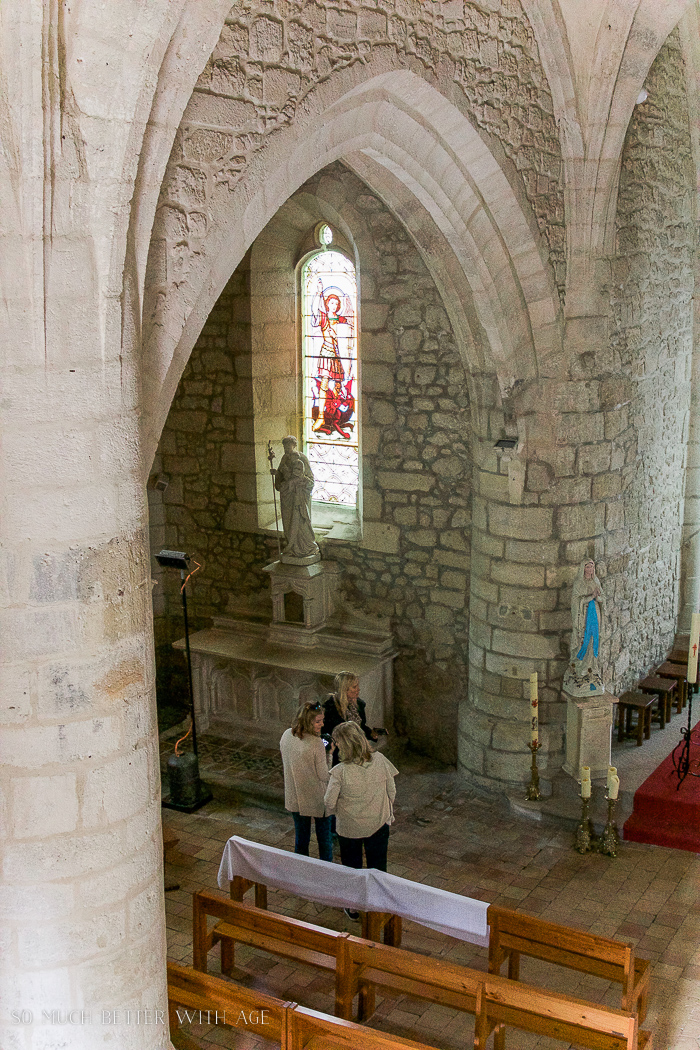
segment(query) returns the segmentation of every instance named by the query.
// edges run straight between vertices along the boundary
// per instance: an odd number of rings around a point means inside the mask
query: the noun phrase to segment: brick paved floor
[[[475,795],[451,772],[438,770],[411,755],[398,758],[397,803],[389,850],[389,870],[394,874],[605,935],[631,941],[653,964],[651,1000],[645,1027],[653,1030],[655,1050],[700,1050],[700,855],[625,842],[616,860],[596,854],[581,856],[572,849],[570,832],[512,815],[504,802]],[[166,868],[166,883],[179,882],[180,889],[166,894],[169,958],[191,964],[191,894],[200,887],[215,888],[219,863],[226,839],[234,834],[285,849],[293,850],[292,820],[287,814],[246,804],[214,801],[192,816],[164,810],[164,820],[181,838]],[[405,997],[390,998],[379,995],[371,1026],[450,1050],[469,1046],[473,1035],[473,1018]],[[330,976],[244,947],[236,951],[236,980],[306,1006],[333,1013],[333,988]],[[605,982],[529,960],[523,961],[523,976],[535,983],[616,1006],[620,989]],[[404,947],[484,970],[488,964],[486,950],[405,922]],[[269,908],[335,929],[359,930],[342,912],[270,890]],[[234,1046],[239,1050],[254,1050],[272,1045],[261,1039],[223,1027],[191,1027],[191,1033],[203,1047]],[[509,1030],[508,1050],[541,1050],[565,1045]],[[210,972],[219,970],[216,950],[211,953]]]

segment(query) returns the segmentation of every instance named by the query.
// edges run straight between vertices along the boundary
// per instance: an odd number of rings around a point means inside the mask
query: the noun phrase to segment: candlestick
[[[536,672],[530,675],[530,704],[531,726],[531,744],[538,744],[538,674]]]
[[[583,853],[593,850],[596,846],[596,840],[593,832],[593,828],[589,816],[590,796],[582,794],[582,809],[581,820],[577,828],[574,847],[578,852]]]
[[[687,672],[687,681],[688,685],[697,683],[698,653],[698,647],[700,643],[700,613],[692,613],[688,653]]]
[[[616,857],[620,842],[620,838],[617,826],[614,820],[614,815],[616,803],[616,797],[607,797],[608,806],[607,821],[602,834],[599,845],[600,852],[608,855],[612,857]]]
[[[536,801],[541,799],[541,795],[539,789],[539,776],[536,758],[536,753],[540,746],[536,739],[528,745],[532,753],[531,774],[531,778],[526,795],[526,800]]]

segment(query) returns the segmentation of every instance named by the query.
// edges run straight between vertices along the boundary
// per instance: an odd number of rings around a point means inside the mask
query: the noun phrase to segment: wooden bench
[[[650,961],[637,958],[632,944],[598,936],[510,910],[491,905],[486,913],[490,929],[489,956],[489,973],[499,974],[504,961],[508,960],[508,978],[518,981],[520,955],[528,956],[600,977],[622,985],[621,1009],[637,1015],[641,1024],[646,1017],[650,972]]]
[[[377,986],[402,994],[407,994],[445,1006],[475,1014],[477,993],[484,979],[484,973],[442,960],[393,947],[349,936],[345,945],[347,960],[337,973],[336,998],[336,1014],[350,1021],[352,1017],[352,1005],[355,994],[359,992],[358,1017],[360,1021],[368,1019],[375,1010],[375,990]]]
[[[656,693],[649,694],[639,691],[626,691],[618,698],[618,742],[622,743],[626,736],[632,735],[632,714],[636,712],[636,726],[634,731],[637,746],[642,746],[643,740],[650,739],[652,707],[657,704],[661,729],[665,728],[666,701]]]
[[[298,1006],[287,1009],[287,1037],[285,1050],[337,1050],[342,1047],[351,1050],[410,1050],[437,1050],[432,1046],[374,1030],[349,1021],[330,1017],[324,1014]]]
[[[363,938],[375,940],[383,939],[385,943],[399,947],[402,937],[402,916],[380,912],[361,912],[361,934]],[[232,900],[242,901],[244,896],[250,889],[254,889],[256,907],[267,909],[267,886],[261,883],[256,883],[241,876],[236,876],[230,882],[230,896]]]
[[[343,959],[343,942],[348,938],[348,933],[329,930],[289,917],[276,914],[245,903],[232,901],[208,891],[199,891],[193,895],[193,963],[195,970],[206,973],[208,952],[217,943],[221,943],[221,972],[229,976],[233,968],[236,943],[244,944],[324,970],[337,971],[339,955]],[[212,929],[208,929],[208,915],[219,920]]]
[[[200,1017],[203,1023],[226,1024],[233,1027],[244,1027],[274,1041],[283,1043],[286,1035],[286,1010],[289,1004],[264,993],[244,988],[231,982],[207,975],[173,962],[167,962],[168,1005],[171,1039],[178,1050],[198,1050],[198,1045],[188,1036],[177,1031],[182,1023],[199,1023]]]
[[[623,1011],[598,1006],[583,1000],[497,978],[486,979],[477,1004],[474,1046],[476,1050],[484,1050],[490,1032],[495,1028],[494,1050],[505,1050],[505,1025],[543,1036],[596,1050],[652,1050],[653,1040],[650,1032],[638,1031],[636,1017]]]

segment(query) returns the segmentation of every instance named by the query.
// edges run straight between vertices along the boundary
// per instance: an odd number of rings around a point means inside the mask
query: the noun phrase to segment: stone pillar
[[[139,455],[139,392],[133,358],[121,347],[122,307],[120,294],[104,290],[89,234],[92,199],[82,185],[74,194],[62,168],[56,168],[56,208],[50,233],[38,228],[4,289],[3,334],[3,408],[0,416],[3,502],[0,517],[0,723],[0,807],[2,931],[0,935],[0,1046],[5,1050],[91,1049],[106,1045],[142,1050],[168,1048],[159,766],[154,697],[150,562],[146,539],[145,475]],[[125,1025],[124,1009],[165,1010],[164,1023]],[[120,1010],[120,1025],[102,1026],[102,1011]],[[6,228],[0,234],[4,267]],[[64,1024],[70,1010],[75,1023]]]
[[[605,528],[610,530],[610,553],[615,552],[619,478],[611,466],[611,453],[604,385],[594,380],[551,379],[524,385],[508,407],[511,423],[501,410],[492,410],[475,449],[471,572],[469,693],[460,711],[459,768],[482,785],[499,789],[524,785],[529,772],[529,675],[536,671],[539,675],[541,772],[558,770],[562,763],[567,712],[560,685],[569,653],[571,584],[583,557],[601,558],[599,576],[605,577]],[[496,439],[508,433],[517,434],[517,448],[502,451],[494,448]],[[608,682],[614,671],[607,645],[603,662]],[[572,330],[570,342],[575,348],[578,336]]]
[[[529,771],[529,676],[536,671],[539,677],[541,755],[543,769],[550,753],[560,753],[563,746],[562,718],[558,713],[558,687],[563,669],[557,628],[561,622],[557,570],[559,545],[554,536],[554,508],[525,504],[523,487],[528,466],[521,453],[494,450],[492,437],[480,442],[479,456],[475,456],[470,597],[469,701],[460,708],[459,766],[471,779],[490,787],[523,784]]]
[[[678,632],[689,633],[692,614],[700,609],[700,352],[693,346],[690,386],[690,404],[685,483],[684,517],[681,551],[681,587],[678,623]],[[694,308],[694,339],[696,339],[700,321],[698,314],[700,305],[695,299]]]

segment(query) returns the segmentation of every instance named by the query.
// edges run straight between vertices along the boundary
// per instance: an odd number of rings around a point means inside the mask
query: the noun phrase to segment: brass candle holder
[[[612,857],[616,857],[620,842],[619,832],[616,824],[614,820],[614,816],[617,799],[613,799],[608,796],[606,798],[608,805],[607,821],[602,834],[599,848],[601,853],[606,854]]]
[[[539,790],[539,776],[536,757],[537,750],[541,747],[540,743],[538,742],[531,742],[528,746],[532,753],[531,774],[531,778],[526,795],[526,800],[531,801],[537,801],[541,799],[541,794]]]
[[[585,853],[597,849],[597,840],[594,831],[593,825],[589,815],[590,797],[582,797],[582,811],[581,820],[577,828],[574,848],[581,853]]]

